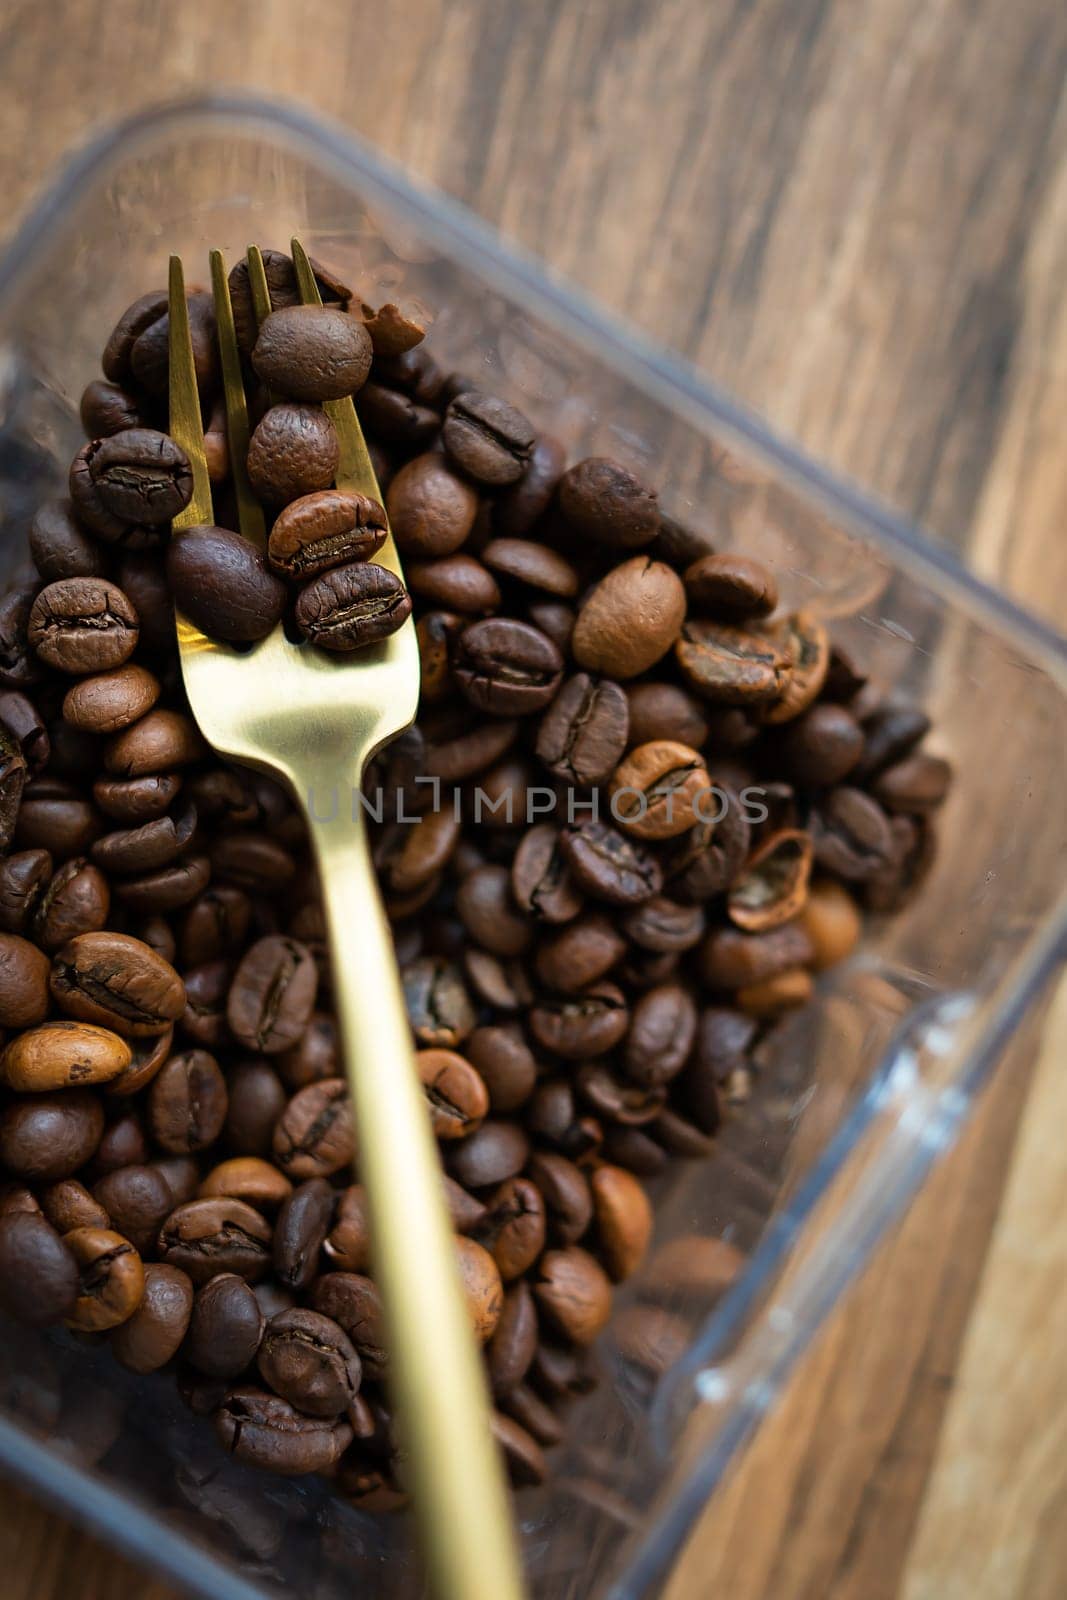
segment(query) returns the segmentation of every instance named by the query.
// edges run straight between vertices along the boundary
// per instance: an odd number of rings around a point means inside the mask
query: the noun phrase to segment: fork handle
[[[433,1595],[439,1600],[521,1600],[523,1589],[500,1453],[491,1433],[488,1387],[460,1283],[453,1231],[445,1207],[439,1155],[415,1067],[412,1039],[390,932],[372,867],[363,817],[347,818],[340,809],[334,821],[311,820],[331,942],[336,1005],[357,1133],[359,1173],[367,1194],[373,1238],[375,1278],[381,1290],[389,1340],[391,1381],[406,1456],[418,1532]]]

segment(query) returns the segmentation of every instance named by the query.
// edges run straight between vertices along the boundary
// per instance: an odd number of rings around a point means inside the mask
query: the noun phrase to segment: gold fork
[[[187,696],[203,734],[219,752],[284,780],[307,815],[325,903],[345,1064],[358,1136],[358,1164],[371,1215],[375,1277],[381,1290],[390,1346],[390,1375],[422,1552],[433,1592],[443,1600],[519,1600],[522,1589],[507,1492],[491,1428],[488,1389],[462,1292],[429,1115],[414,1067],[413,1047],[389,930],[372,870],[362,809],[357,801],[366,762],[382,744],[413,721],[420,671],[412,621],[387,640],[342,663],[313,647],[292,644],[281,626],[245,653],[214,643],[179,616],[178,635]],[[213,516],[180,258],[170,258],[170,430],[193,464],[194,496],[173,527],[211,524]],[[239,530],[264,548],[264,520],[244,473],[249,424],[223,256],[214,250],[211,266]],[[350,397],[326,405],[340,442],[339,487],[382,499]],[[247,252],[257,321],[271,310],[260,251]],[[302,302],[321,304],[311,265],[296,239],[292,251]],[[392,536],[374,559],[401,574]]]

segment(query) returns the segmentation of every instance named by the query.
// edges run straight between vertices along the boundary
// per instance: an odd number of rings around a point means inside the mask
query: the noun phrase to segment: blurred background
[[[420,178],[441,186],[650,336],[676,348],[783,433],[952,543],[983,574],[1062,627],[1067,621],[1067,458],[1062,443],[1067,400],[1067,8],[1053,0],[762,0],[308,0],[187,0],[178,8],[143,0],[0,3],[2,243],[58,160],[106,122],[167,98],[237,86],[296,99],[354,129]],[[1061,997],[1015,1076],[998,1081],[962,1143],[797,1375],[778,1414],[694,1541],[669,1590],[673,1600],[722,1592],[735,1600],[1058,1599],[1067,1584],[1067,1384],[1067,1224],[1064,1144],[1067,1007]],[[147,1593],[144,1577],[11,1494],[0,1511],[0,1552],[10,1596],[111,1599]]]

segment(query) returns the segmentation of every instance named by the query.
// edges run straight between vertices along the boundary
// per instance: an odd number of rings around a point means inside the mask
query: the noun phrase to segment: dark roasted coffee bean
[[[0,862],[0,928],[9,933],[21,933],[30,922],[52,873],[52,858],[44,849],[31,849],[6,856]]]
[[[884,768],[898,763],[911,754],[930,729],[930,718],[916,707],[887,704],[878,708],[863,721],[864,745],[862,757],[854,771],[855,781],[862,783],[877,776]]]
[[[92,805],[80,798],[72,786],[58,780],[42,777],[25,785],[14,833],[14,842],[21,849],[44,849],[59,861],[84,854],[101,830],[100,818]],[[10,798],[5,781],[8,774],[0,761],[0,817]]]
[[[457,1048],[473,1030],[476,1018],[460,972],[453,963],[434,957],[422,957],[403,968],[401,975],[409,1018],[417,1043],[422,1047]]]
[[[631,550],[649,544],[659,531],[660,515],[655,492],[647,488],[631,473],[618,463],[604,457],[589,457],[564,473],[559,485],[559,504],[564,517],[578,533],[616,551]]]
[[[128,352],[129,374],[141,388],[156,396],[166,397],[169,375],[169,314],[167,308],[138,333]],[[217,382],[218,360],[213,299],[210,293],[195,290],[187,299],[191,344],[198,390],[202,400],[209,398]]]
[[[129,1045],[109,1030],[84,1023],[54,1020],[19,1033],[10,1041],[0,1056],[0,1078],[10,1088],[25,1094],[106,1083],[120,1075],[129,1064],[131,1056]]]
[[[182,962],[187,965],[197,965],[218,960],[234,953],[246,943],[251,921],[251,908],[248,897],[243,890],[229,884],[216,884],[208,887],[186,910],[181,923],[180,948]]]
[[[566,995],[580,992],[606,975],[625,954],[626,941],[608,917],[598,912],[587,912],[544,940],[538,949],[536,963],[538,977],[547,988]]]
[[[26,825],[21,816],[21,808],[26,790],[26,762],[16,740],[0,727],[0,850],[7,850],[21,825],[22,834],[26,832]],[[32,842],[21,838],[19,842]]]
[[[888,817],[878,802],[858,788],[839,785],[820,802],[813,815],[812,823],[815,857],[820,866],[851,882],[864,882],[884,868],[893,858],[893,839]]]
[[[428,560],[410,561],[405,564],[405,576],[410,591],[431,605],[466,615],[482,616],[495,611],[500,606],[500,591],[493,576],[479,561],[463,552]]]
[[[343,1079],[333,1078],[314,1083],[301,1090],[293,1097],[275,1126],[272,1145],[274,1159],[288,1176],[295,1180],[329,1176],[350,1164],[354,1151],[354,1132],[346,1084]]]
[[[295,866],[292,855],[277,841],[265,835],[246,831],[218,835],[212,847],[211,861],[214,875],[253,893],[272,895],[287,887],[294,874]]]
[[[473,526],[479,498],[470,484],[453,472],[439,453],[428,453],[416,457],[401,467],[391,482],[386,498],[386,505],[397,546],[405,556],[423,560],[450,555],[464,544]]]
[[[463,1139],[475,1131],[483,1121],[489,1109],[488,1093],[478,1071],[462,1056],[448,1049],[427,1049],[416,1052],[416,1067],[428,1106],[435,1137],[444,1140]]]
[[[303,495],[332,487],[339,460],[339,445],[332,423],[322,410],[315,406],[281,403],[269,409],[254,430],[250,441],[247,462],[248,478],[254,493],[270,506],[284,506]]]
[[[144,667],[130,663],[112,671],[81,679],[68,690],[63,700],[63,718],[69,725],[85,733],[102,734],[114,733],[138,720],[152,708],[161,693],[158,679]]]
[[[37,511],[31,524],[29,538],[31,556],[41,577],[46,583],[64,579],[82,577],[105,577],[107,567],[107,557],[103,547],[78,523],[69,500],[46,501]]]
[[[667,1165],[666,1151],[640,1127],[628,1126],[620,1123],[608,1126],[605,1139],[605,1154],[612,1161],[624,1167],[638,1176],[650,1178],[659,1175]]]
[[[598,1061],[591,1061],[582,1065],[577,1076],[577,1086],[583,1100],[609,1123],[618,1123],[631,1127],[643,1126],[655,1119],[665,1103],[666,1092],[662,1085],[643,1083],[639,1084],[617,1077],[608,1064]]]
[[[553,825],[545,823],[534,826],[525,833],[514,856],[511,877],[512,892],[517,904],[540,922],[555,924],[569,922],[582,908],[581,894],[569,867],[563,836]]]
[[[616,682],[579,673],[564,683],[550,708],[545,712],[539,725],[536,748],[538,757],[552,773],[580,786],[588,786],[604,780],[620,760],[627,746],[629,730],[629,708],[626,695]]]
[[[173,650],[175,639],[173,607],[165,577],[165,568],[155,553],[123,549],[119,554],[115,579],[136,610],[140,623],[139,654],[159,660]]]
[[[511,1390],[524,1379],[536,1352],[538,1335],[536,1310],[529,1285],[522,1280],[513,1284],[504,1297],[502,1311],[495,1331],[486,1348],[488,1371],[494,1394],[501,1394]]]
[[[331,651],[347,653],[381,641],[397,631],[411,614],[411,600],[401,580],[389,570],[370,562],[358,562],[323,573],[306,584],[297,598],[295,616],[300,630],[309,641]]]
[[[234,976],[227,1005],[227,1019],[234,1036],[249,1049],[265,1054],[277,1054],[296,1043],[307,1023],[313,1009],[318,980],[318,972],[311,952],[297,941],[280,937],[269,937],[257,941],[245,954]]]
[[[654,953],[681,953],[694,947],[703,937],[706,923],[705,914],[699,906],[680,904],[660,894],[643,903],[627,913],[621,926],[627,938],[642,949]]]
[[[285,585],[271,572],[261,551],[241,534],[215,526],[194,526],[173,533],[167,549],[167,576],[176,608],[208,637],[232,643],[248,643],[264,638],[280,620],[286,601]]]
[[[537,1063],[523,1036],[521,1028],[515,1024],[498,1024],[476,1028],[464,1045],[466,1056],[479,1073],[488,1094],[490,1109],[500,1115],[515,1111],[530,1097],[537,1079]]]
[[[9,1212],[0,1217],[0,1302],[6,1312],[21,1323],[41,1327],[64,1320],[72,1315],[79,1290],[79,1270],[77,1261],[54,1227],[38,1212]]]
[[[467,1138],[456,1142],[449,1148],[447,1159],[449,1172],[458,1181],[471,1189],[483,1189],[513,1177],[523,1169],[529,1152],[529,1139],[518,1123],[497,1119],[489,1119]]]
[[[359,1391],[363,1367],[353,1344],[336,1321],[313,1310],[294,1308],[270,1318],[258,1351],[257,1363],[261,1377],[275,1391],[306,1415],[323,1418],[336,1417],[346,1412]]]
[[[420,381],[414,374],[423,375],[423,383],[432,387],[437,369],[432,357],[424,347],[418,348],[425,336],[425,329],[421,323],[408,316],[395,303],[389,302],[375,310],[364,303],[358,310],[371,341],[377,363],[388,362],[391,373],[410,371],[416,384]],[[437,383],[444,381],[437,375]]]
[[[474,1235],[492,1255],[504,1282],[510,1282],[522,1278],[544,1250],[547,1223],[544,1199],[539,1188],[527,1177],[512,1177],[500,1183],[486,1199],[486,1214],[473,1230]]]
[[[380,1294],[374,1282],[364,1275],[347,1272],[328,1272],[316,1279],[311,1288],[311,1302],[314,1310],[331,1319],[340,1326],[358,1352],[366,1378],[377,1380],[385,1376],[389,1364]]]
[[[314,1178],[299,1185],[282,1205],[276,1221],[273,1244],[274,1271],[282,1284],[294,1290],[306,1289],[317,1274],[320,1253],[332,1220],[336,1193],[323,1178]]]
[[[589,1184],[584,1173],[574,1163],[558,1153],[542,1151],[534,1154],[528,1165],[528,1175],[537,1186],[545,1201],[550,1237],[554,1243],[566,1245],[576,1243],[584,1236],[592,1220],[593,1204]]]
[[[14,690],[0,691],[0,725],[16,746],[24,761],[29,777],[37,776],[49,762],[50,752],[49,735],[34,704],[23,694]],[[7,742],[5,738],[4,745],[6,751]]]
[[[629,1014],[623,992],[614,984],[602,980],[575,994],[563,996],[541,996],[528,1015],[529,1028],[536,1041],[546,1049],[570,1061],[587,1060],[609,1052],[625,1035],[629,1022]]]
[[[455,680],[468,700],[478,709],[490,715],[504,716],[527,715],[543,708],[554,698],[562,676],[562,657],[551,640],[527,623],[505,618],[492,618],[473,623],[458,637],[452,666]]]
[[[925,815],[939,807],[945,799],[952,777],[951,765],[942,758],[920,751],[882,770],[871,786],[873,795],[887,810],[915,815]]]
[[[780,746],[781,756],[790,777],[800,783],[829,787],[839,783],[855,768],[864,750],[864,734],[858,722],[844,706],[820,703],[788,724]]]
[[[622,680],[629,680],[649,669],[669,651],[679,636],[685,616],[685,593],[680,578],[668,565],[637,556],[610,570],[583,599],[573,631],[572,654],[581,668]]]
[[[48,984],[50,965],[47,955],[28,940],[14,934],[2,933],[0,937],[0,1027],[22,1029],[43,1022],[49,1010]]]
[[[353,1437],[351,1425],[339,1418],[323,1419],[303,1415],[278,1396],[248,1386],[231,1390],[214,1415],[215,1432],[224,1449],[239,1462],[281,1475],[294,1475],[331,1471]]]
[[[153,1079],[148,1093],[148,1116],[154,1140],[170,1154],[183,1155],[208,1148],[218,1137],[225,1123],[228,1107],[226,1082],[214,1057],[204,1050],[191,1050],[171,1057]]]
[[[360,494],[335,490],[325,490],[304,496],[288,505],[275,520],[268,543],[268,558],[274,570],[288,577],[302,580],[339,566],[371,559],[385,542],[388,531],[384,510],[378,502]]]
[[[623,1053],[623,1061],[627,1076],[641,1085],[658,1086],[671,1080],[683,1067],[693,1046],[697,1023],[696,1005],[689,991],[677,983],[653,987],[642,994],[633,1007],[630,1028]]]
[[[792,923],[758,935],[727,927],[713,929],[707,936],[700,952],[702,977],[712,989],[737,989],[773,978],[786,971],[809,961],[813,953],[811,941],[801,925]]]
[[[459,840],[460,826],[451,810],[441,810],[421,818],[416,827],[402,821],[386,828],[380,836],[374,850],[374,860],[377,871],[387,893],[392,896],[403,896],[418,890],[438,875],[448,862]]]
[[[199,1181],[199,1168],[194,1158],[190,1156],[172,1156],[165,1158],[157,1158],[151,1164],[164,1178],[171,1192],[172,1202],[175,1206],[185,1203],[195,1197]]]
[[[153,872],[117,879],[113,886],[115,895],[132,912],[146,916],[170,912],[187,905],[203,891],[210,879],[210,864],[206,857],[189,855]]]
[[[75,458],[70,471],[69,490],[76,515],[94,534],[108,542],[136,546],[150,543],[167,523],[188,505],[192,495],[192,470],[186,454],[172,438],[148,428],[130,429],[86,444]]]
[[[250,362],[264,384],[299,401],[313,403],[340,399],[358,392],[370,371],[372,351],[370,336],[358,319],[329,306],[297,305],[274,310],[260,325]]]
[[[201,1286],[220,1273],[232,1272],[250,1282],[256,1281],[270,1266],[271,1227],[259,1213],[243,1202],[230,1199],[217,1200],[195,1200],[179,1206],[170,1214],[160,1231],[158,1246],[161,1259],[186,1271],[196,1286]]]
[[[242,257],[229,272],[229,283],[236,332],[241,351],[250,353],[256,341],[258,322],[253,304],[247,261]],[[293,264],[289,256],[272,249],[263,249],[262,256],[272,311],[300,304],[300,295]],[[351,291],[326,267],[312,258],[311,262],[322,303],[328,305],[338,304],[345,306],[351,298]]]
[[[650,1127],[650,1133],[671,1154],[682,1159],[697,1160],[706,1159],[714,1150],[714,1138],[693,1122],[687,1119],[676,1110],[668,1106]]]
[[[174,1206],[169,1186],[160,1172],[149,1165],[128,1165],[108,1173],[94,1185],[93,1195],[107,1213],[112,1227],[128,1239],[143,1256],[153,1253],[160,1228]]]
[[[48,585],[34,600],[28,620],[28,639],[39,657],[51,667],[73,674],[93,673],[120,666],[134,650],[138,636],[138,616],[124,593],[114,585],[101,578],[67,578]]]
[[[518,1424],[542,1447],[551,1447],[560,1443],[564,1435],[563,1422],[544,1400],[532,1389],[524,1384],[519,1384],[500,1397],[500,1404],[507,1417]]]
[[[577,884],[596,899],[615,905],[636,905],[658,893],[662,886],[662,873],[658,862],[642,844],[628,837],[609,824],[594,818],[578,826],[565,829],[561,836],[561,847]]]
[[[631,1276],[644,1258],[652,1235],[653,1221],[652,1209],[644,1190],[631,1173],[620,1167],[604,1165],[595,1170],[589,1178],[599,1244],[612,1278],[618,1283]]]
[[[227,1021],[226,1006],[232,972],[226,961],[207,963],[185,971],[186,1006],[179,1024],[182,1032],[197,1043],[210,1049],[215,1049],[231,1042],[232,1038]]]
[[[92,1176],[96,1178],[129,1165],[141,1165],[147,1163],[148,1153],[145,1132],[139,1111],[129,1110],[108,1124],[98,1144],[92,1164]]]
[[[720,816],[717,822],[700,822],[672,845],[666,856],[664,871],[665,888],[671,897],[688,904],[699,904],[728,888],[738,877],[748,856],[751,840],[751,828],[739,797],[721,784],[716,784],[721,793]]]
[[[507,867],[487,866],[476,869],[465,877],[457,893],[456,910],[469,935],[480,944],[503,958],[515,957],[524,953],[531,940],[533,931],[530,920],[516,909],[510,890],[510,874]]]
[[[503,1287],[500,1273],[492,1254],[473,1238],[460,1237],[455,1240],[455,1249],[459,1265],[461,1284],[477,1342],[482,1345],[492,1336],[499,1321],[503,1306]]]
[[[684,579],[691,611],[700,616],[733,622],[748,618],[762,618],[773,612],[778,604],[778,588],[773,574],[759,562],[743,556],[725,552],[703,556],[686,569]]]
[[[319,1012],[312,1015],[301,1037],[296,1044],[277,1058],[278,1071],[287,1087],[294,1092],[308,1084],[338,1075],[338,1047],[336,1023],[332,1015],[326,1012]]]
[[[385,442],[406,454],[427,448],[439,430],[440,419],[436,410],[415,400],[410,394],[377,382],[372,378],[362,388],[357,399],[358,416],[364,431],[376,440]]]
[[[188,1275],[176,1267],[150,1262],[144,1266],[144,1292],[140,1305],[131,1317],[113,1331],[109,1342],[114,1355],[123,1367],[138,1374],[155,1372],[172,1360],[183,1344],[193,1310],[193,1287]]]
[[[548,1468],[539,1445],[526,1429],[510,1417],[494,1410],[490,1420],[493,1436],[502,1452],[510,1479],[517,1487],[536,1486],[544,1482],[548,1474]]]
[[[229,1101],[224,1128],[224,1135],[230,1147],[240,1154],[266,1156],[270,1153],[274,1127],[288,1103],[285,1089],[273,1066],[265,1060],[238,1063],[228,1075]]]
[[[764,711],[765,720],[772,724],[787,722],[801,713],[811,705],[822,689],[829,668],[830,650],[829,636],[825,627],[811,612],[795,612],[778,622],[767,625],[767,633],[777,641],[789,660],[791,669],[781,688],[780,697]]]
[[[185,986],[173,968],[140,940],[106,930],[78,935],[59,950],[54,957],[51,984],[54,999],[67,1014],[81,1020],[102,1024],[132,1038],[160,1032],[181,1015],[185,1002]]]
[[[526,616],[532,624],[553,641],[564,656],[569,654],[576,617],[574,607],[555,601],[537,600],[527,606]]]
[[[37,594],[37,585],[11,588],[0,600],[0,681],[9,687],[20,688],[40,682],[43,670],[29,639],[28,632],[30,618]]]
[[[684,624],[675,652],[678,665],[687,681],[699,695],[710,701],[735,706],[744,706],[778,700],[787,686],[793,669],[790,657],[769,635],[715,622],[690,620]]]
[[[494,486],[510,485],[522,477],[530,462],[536,438],[535,430],[520,411],[494,396],[472,389],[457,395],[449,404],[443,420],[441,438],[446,451],[464,472],[478,481]]]
[[[255,1361],[265,1326],[265,1320],[255,1294],[243,1277],[231,1272],[222,1272],[207,1282],[197,1291],[192,1309],[184,1355],[198,1371],[209,1377],[231,1379],[238,1377]]]
[[[67,1321],[72,1328],[82,1333],[96,1333],[115,1327],[124,1322],[138,1309],[144,1294],[144,1269],[140,1256],[128,1240],[113,1230],[80,1227],[67,1234],[63,1242],[75,1258],[79,1273],[79,1287],[73,1311]]]
[[[655,739],[669,739],[699,750],[708,738],[708,723],[701,703],[684,689],[666,682],[641,682],[627,689],[629,720],[628,744],[635,747]]]
[[[546,1251],[539,1262],[534,1283],[534,1293],[539,1309],[556,1331],[580,1346],[590,1344],[606,1325],[611,1309],[611,1283],[595,1258],[579,1246],[573,1245],[564,1249]]]
[[[116,830],[95,841],[91,852],[93,861],[115,875],[142,875],[170,865],[189,843],[195,831],[197,820],[195,807],[189,806],[177,816],[162,816],[133,828]]]
[[[495,497],[493,508],[493,528],[496,535],[520,539],[528,534],[549,506],[566,463],[565,451],[559,441],[542,434],[535,442],[527,467],[522,477]]]
[[[113,820],[132,825],[138,825],[161,815],[167,810],[181,787],[181,776],[171,773],[124,779],[99,778],[93,785],[93,797],[104,813]]]
[[[166,290],[156,290],[141,296],[127,307],[111,332],[102,354],[102,367],[106,378],[114,382],[123,382],[131,376],[131,358],[134,345],[139,337],[167,314],[168,297]]]
[[[82,394],[79,406],[80,419],[85,432],[90,439],[100,439],[130,429],[143,429],[149,422],[143,403],[134,395],[119,385],[103,380],[94,380],[88,384]]]
[[[199,760],[205,753],[205,746],[192,720],[182,713],[156,707],[137,722],[108,739],[104,748],[104,765],[108,773],[120,779],[132,779],[168,774],[173,770]]]
[[[550,546],[513,538],[494,538],[481,551],[482,562],[499,577],[543,593],[565,599],[576,597],[580,587],[580,577],[575,568]]]
[[[197,1193],[199,1198],[221,1198],[230,1197],[244,1200],[258,1209],[270,1212],[282,1205],[292,1194],[292,1184],[272,1163],[255,1156],[237,1156],[221,1161],[210,1170],[199,1185]]]

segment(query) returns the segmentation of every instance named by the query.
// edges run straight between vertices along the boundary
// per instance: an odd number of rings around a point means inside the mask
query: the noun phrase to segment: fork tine
[[[248,412],[228,281],[222,251],[212,249],[210,256],[212,286],[227,424],[231,473],[236,498],[239,532],[262,549],[266,546],[266,532],[263,512],[250,487],[246,467],[250,433]]]
[[[169,370],[169,432],[189,458],[193,479],[193,492],[189,504],[171,521],[174,529],[213,523],[211,487],[208,475],[199,395],[197,386],[181,257],[171,255],[169,263],[168,296],[169,330],[168,348]]]
[[[258,326],[273,309],[262,256],[259,246],[253,245],[248,246],[246,255],[253,312]]]

